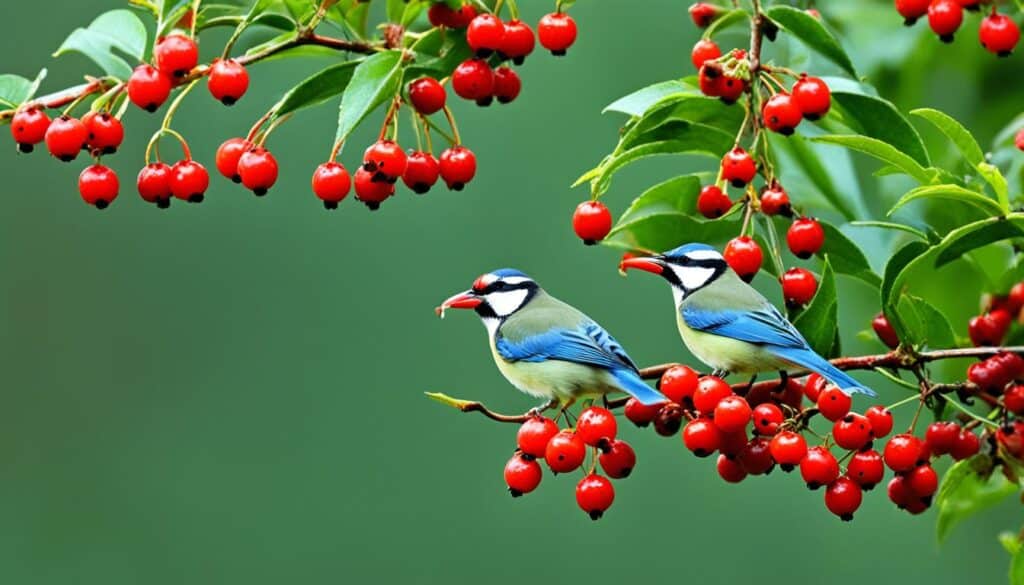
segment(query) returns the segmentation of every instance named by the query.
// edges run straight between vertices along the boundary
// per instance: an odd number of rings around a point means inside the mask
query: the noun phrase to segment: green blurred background
[[[622,582],[631,579],[733,583],[1001,583],[1008,561],[994,534],[1019,525],[1019,504],[1010,503],[966,523],[941,550],[934,541],[934,511],[914,518],[894,510],[881,489],[871,492],[853,524],[839,523],[794,475],[777,473],[732,487],[716,477],[713,461],[692,458],[679,441],[626,427],[621,434],[636,446],[640,462],[632,478],[617,484],[617,503],[602,521],[593,524],[572,499],[575,477],[546,478],[538,493],[513,501],[505,492],[500,472],[514,445],[514,429],[447,409],[423,397],[425,390],[484,400],[497,409],[518,413],[534,404],[505,383],[491,362],[482,327],[470,313],[437,320],[431,308],[486,270],[508,265],[520,268],[607,326],[642,364],[688,359],[677,337],[666,286],[652,278],[619,278],[614,250],[581,247],[568,225],[572,209],[587,193],[567,186],[613,146],[620,118],[599,115],[602,106],[640,86],[690,73],[689,53],[697,35],[679,1],[592,0],[573,7],[582,35],[564,60],[535,53],[524,69],[524,94],[512,105],[480,109],[460,103],[456,109],[464,139],[480,158],[479,178],[462,194],[438,189],[420,198],[403,191],[375,215],[351,200],[327,214],[309,192],[308,177],[329,151],[337,112],[333,104],[301,114],[275,134],[269,145],[282,163],[281,183],[262,201],[215,176],[205,203],[159,211],[137,200],[133,184],[147,138],[159,121],[132,108],[127,117],[128,143],[110,162],[122,175],[122,198],[102,214],[80,203],[74,183],[82,164],[61,165],[41,153],[19,157],[10,145],[0,157],[5,210],[0,216],[3,318],[0,336],[0,582],[42,584],[419,582],[424,583]],[[1021,56],[998,61],[977,47],[975,15],[956,44],[944,47],[919,27],[904,31],[888,2],[833,2],[818,6],[845,35],[857,64],[902,108],[936,106],[962,119],[986,143],[1021,107]],[[31,77],[41,66],[51,68],[44,92],[72,83],[92,65],[82,57],[48,58],[70,30],[123,1],[6,2],[1,70]],[[281,92],[324,62],[301,60],[256,65],[250,94],[229,110],[197,90],[175,121],[205,165],[222,139],[242,134]],[[621,173],[606,201],[617,214],[644,187],[680,172],[711,168],[707,160],[672,158],[646,162]],[[878,305],[869,288],[841,278],[841,319],[848,353],[878,352],[879,344],[857,337]],[[933,284],[940,303],[962,325],[982,287],[953,268]],[[856,160],[868,209],[884,209],[905,184],[871,180],[872,164]],[[891,242],[871,232],[854,234],[880,263]],[[343,158],[350,168],[375,131],[365,127]],[[531,0],[522,7],[533,22],[551,5]],[[204,37],[204,58],[215,56],[223,36]],[[902,393],[871,378],[889,403]]]

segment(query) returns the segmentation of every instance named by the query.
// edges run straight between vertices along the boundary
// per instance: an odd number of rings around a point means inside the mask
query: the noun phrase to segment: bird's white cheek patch
[[[495,292],[487,295],[486,300],[496,315],[502,317],[507,316],[518,310],[525,300],[530,291],[522,289],[502,292]]]
[[[689,290],[697,289],[702,286],[711,278],[715,271],[715,268],[703,267],[685,267],[677,270],[677,275],[683,287]]]

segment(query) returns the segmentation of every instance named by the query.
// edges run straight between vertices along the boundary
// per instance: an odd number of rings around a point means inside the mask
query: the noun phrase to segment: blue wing
[[[637,370],[636,366],[618,342],[606,331],[593,321],[581,323],[576,329],[557,328],[516,341],[512,341],[498,334],[495,345],[499,355],[508,361],[540,362],[551,359],[580,363],[611,370],[623,368]]]

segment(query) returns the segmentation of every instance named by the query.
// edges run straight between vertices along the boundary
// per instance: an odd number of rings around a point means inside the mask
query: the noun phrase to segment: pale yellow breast
[[[677,323],[681,338],[688,349],[699,359],[710,367],[737,373],[754,373],[762,371],[784,370],[792,366],[774,355],[761,346],[734,339],[699,331],[688,326],[677,311]]]
[[[620,391],[609,374],[604,370],[570,362],[555,360],[539,362],[507,362],[497,352],[492,337],[490,344],[494,360],[499,370],[510,383],[522,392],[538,397],[548,399],[555,398],[564,401],[575,398],[596,397],[608,393]]]

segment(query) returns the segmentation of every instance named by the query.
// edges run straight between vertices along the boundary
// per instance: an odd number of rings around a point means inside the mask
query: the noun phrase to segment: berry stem
[[[287,114],[287,115],[276,118],[272,121],[265,131],[260,134],[257,141],[255,141],[255,145],[262,147],[269,137],[271,133],[286,122],[291,118],[291,114]]]
[[[182,90],[169,107],[165,115],[161,129],[169,129],[174,116],[187,95],[191,92],[198,83],[198,79],[191,82]]]
[[[442,109],[452,131],[452,145],[455,146],[461,145],[461,139],[454,117],[449,107],[447,105]]]
[[[955,408],[978,423],[990,426],[994,428],[999,428],[1000,424],[978,415],[969,410],[961,404],[959,401],[952,398],[946,394],[939,394],[940,397]]]
[[[336,161],[337,157],[344,145],[344,140],[339,140],[334,143],[328,160],[332,162]]]

